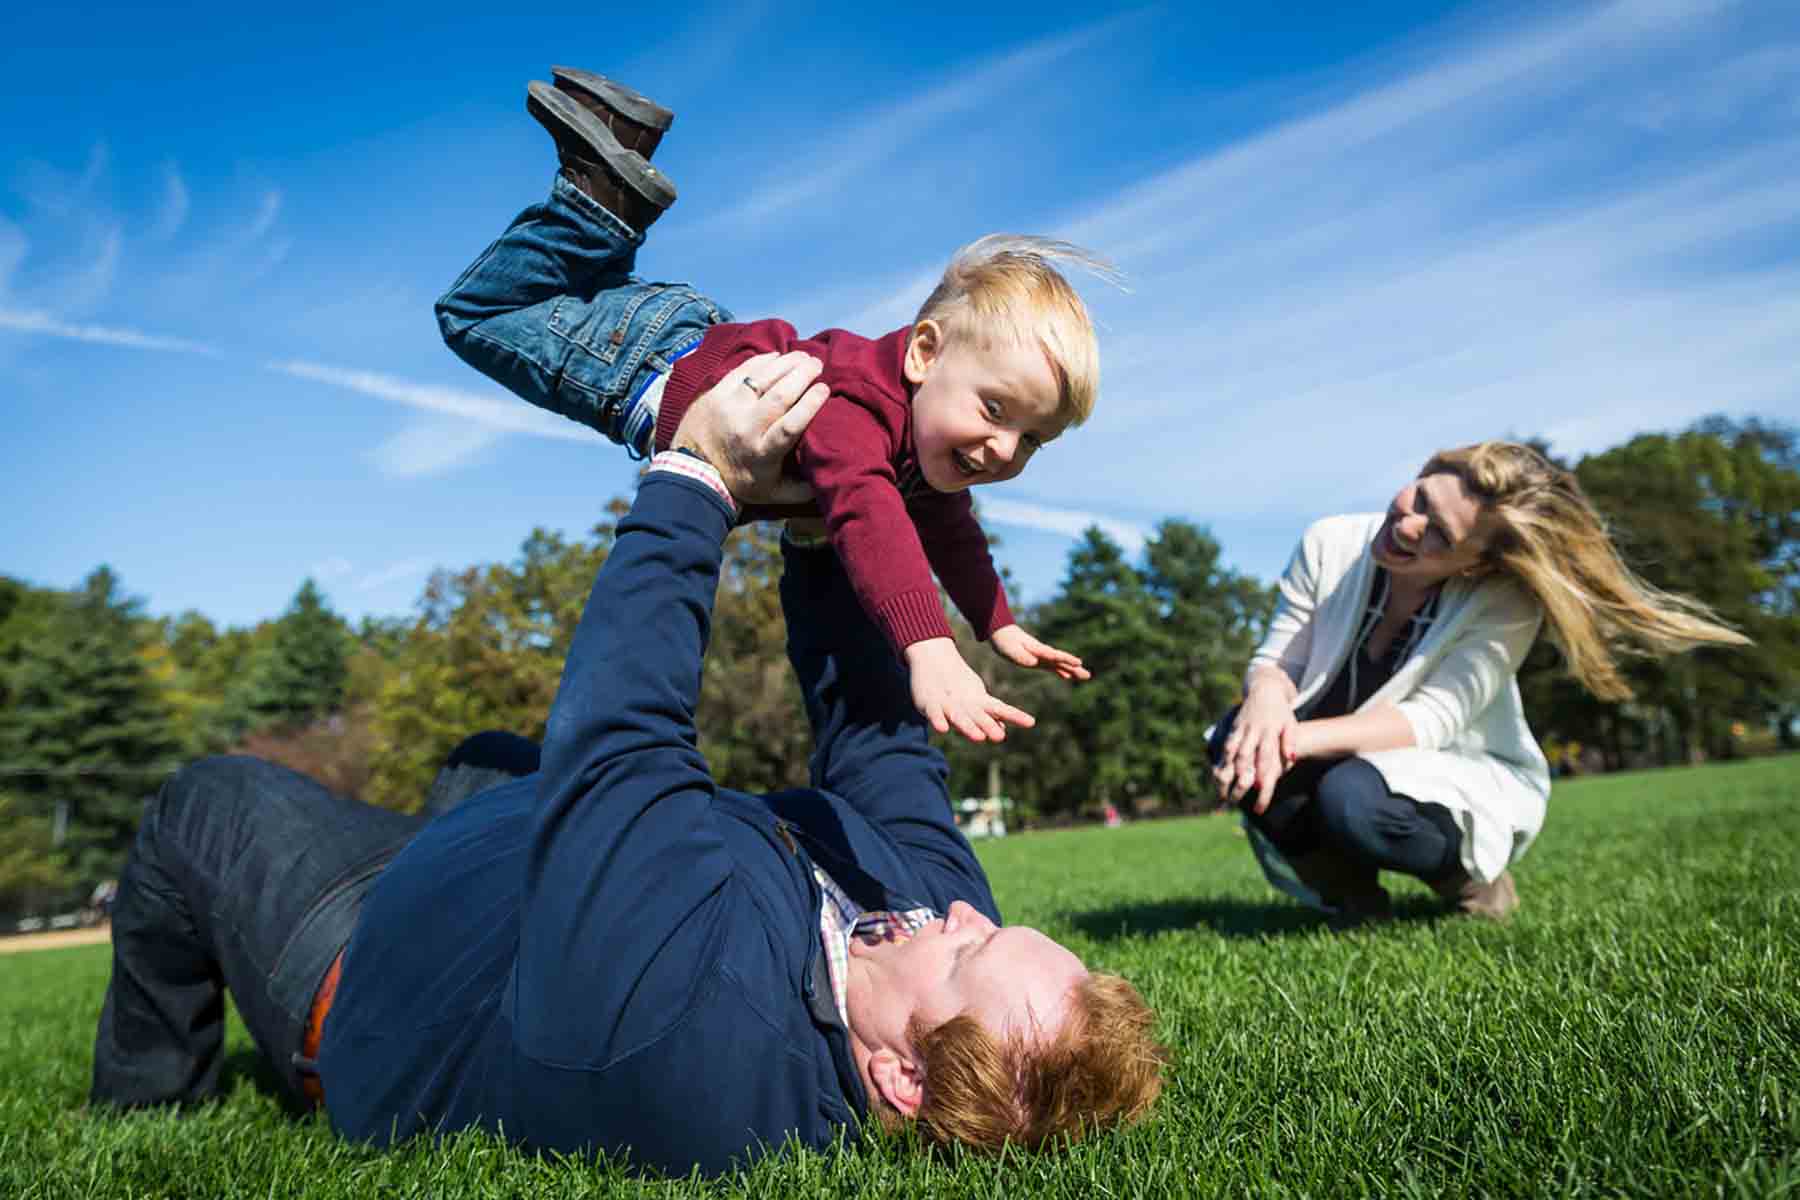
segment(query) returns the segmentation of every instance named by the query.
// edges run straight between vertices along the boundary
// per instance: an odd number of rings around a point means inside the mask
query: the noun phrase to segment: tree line
[[[0,577],[0,908],[64,899],[117,871],[144,800],[179,762],[210,752],[248,752],[286,763],[347,794],[401,810],[416,809],[444,755],[468,732],[499,727],[540,739],[578,616],[627,505],[618,499],[585,538],[534,529],[512,561],[433,573],[412,617],[345,622],[309,578],[280,616],[247,629],[221,628],[200,612],[151,617],[104,565],[68,593]],[[1634,566],[1655,586],[1696,596],[1757,640],[1755,648],[1631,662],[1634,701],[1601,704],[1562,677],[1554,647],[1540,643],[1520,676],[1531,722],[1563,769],[1614,769],[1792,747],[1800,709],[1800,435],[1773,423],[1712,419],[1680,434],[1647,434],[1569,465],[1610,522]],[[1189,521],[1165,519],[1135,559],[1097,528],[1077,541],[1055,595],[1020,615],[1036,633],[1083,656],[1096,680],[1080,688],[1005,665],[958,626],[965,653],[997,691],[1038,716],[1038,727],[994,747],[945,738],[954,795],[1007,795],[1017,820],[1040,823],[1083,818],[1110,806],[1126,812],[1189,809],[1209,802],[1204,730],[1237,699],[1244,666],[1274,607],[1274,586],[1229,569],[1209,532]],[[699,712],[702,748],[719,778],[751,791],[804,784],[810,740],[785,656],[777,527],[741,527],[728,540]]]

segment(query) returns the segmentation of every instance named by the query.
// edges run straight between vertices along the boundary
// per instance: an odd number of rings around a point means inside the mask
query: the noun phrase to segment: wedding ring
[[[746,375],[741,378],[740,382],[757,396],[760,397],[763,393],[765,389],[757,385],[750,376]]]

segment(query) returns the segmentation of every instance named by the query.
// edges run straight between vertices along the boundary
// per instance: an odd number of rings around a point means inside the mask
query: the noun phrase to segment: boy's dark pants
[[[355,928],[363,900],[382,869],[429,819],[492,784],[536,770],[537,746],[523,739],[493,733],[477,735],[459,746],[433,784],[425,814],[405,815],[335,795],[304,775],[255,758],[223,757],[201,760],[176,773],[146,807],[112,910],[113,969],[96,1035],[91,1099],[124,1107],[203,1100],[218,1090],[224,1029],[224,989],[228,989],[255,1043],[297,1097],[303,1093],[296,1063],[306,1020],[322,977]]]

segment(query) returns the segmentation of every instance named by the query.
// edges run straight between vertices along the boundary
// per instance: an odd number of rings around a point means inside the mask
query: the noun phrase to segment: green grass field
[[[1398,921],[1340,934],[1266,888],[1232,819],[1204,818],[1018,837],[981,847],[1009,919],[1040,925],[1097,966],[1126,972],[1156,1006],[1176,1061],[1157,1115],[1135,1130],[1054,1155],[932,1156],[874,1136],[826,1156],[790,1151],[719,1183],[641,1183],[616,1168],[527,1157],[476,1135],[381,1154],[338,1142],[318,1117],[293,1118],[268,1089],[241,1028],[233,1030],[225,1098],[189,1115],[104,1116],[83,1110],[92,1030],[109,965],[104,947],[0,957],[0,1197],[559,1197],[648,1193],[774,1196],[1375,1196],[1800,1195],[1800,758],[1607,777],[1558,786],[1544,835],[1516,872],[1523,904],[1509,927],[1439,917],[1423,887],[1395,880]]]

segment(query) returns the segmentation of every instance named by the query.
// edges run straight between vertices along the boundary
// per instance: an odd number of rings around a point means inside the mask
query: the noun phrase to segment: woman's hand
[[[1028,729],[1036,722],[1030,714],[990,695],[978,674],[962,658],[951,638],[937,637],[910,644],[903,653],[910,673],[911,689],[915,707],[940,734],[953,727],[972,742],[1004,741],[1006,722]]]
[[[823,366],[819,360],[800,351],[783,354],[762,354],[749,359],[693,401],[672,438],[671,448],[693,450],[717,470],[728,491],[741,504],[799,504],[813,498],[808,484],[782,475],[783,464],[830,393],[824,384],[815,382]]]
[[[989,640],[995,650],[1008,660],[1024,668],[1053,671],[1066,681],[1084,681],[1092,677],[1078,656],[1045,643],[1028,633],[1015,623],[996,629]]]
[[[1277,668],[1264,668],[1254,676],[1213,774],[1222,798],[1233,804],[1245,803],[1252,789],[1257,793],[1251,810],[1259,814],[1266,810],[1281,775],[1300,757],[1297,741],[1298,725],[1292,706],[1295,690],[1291,680]]]

